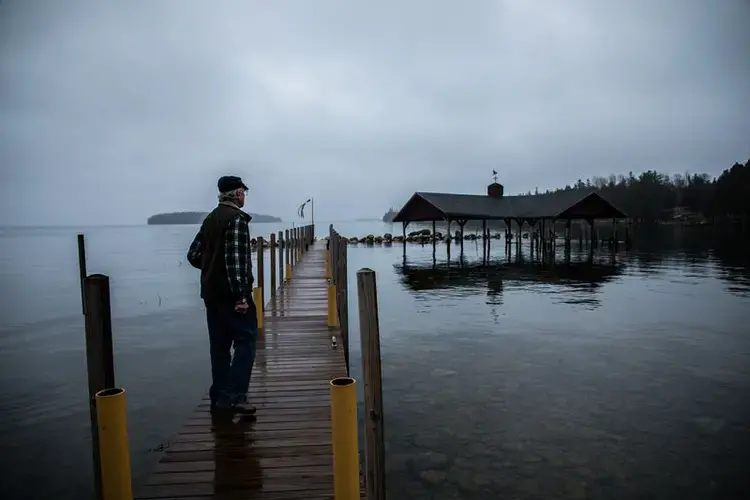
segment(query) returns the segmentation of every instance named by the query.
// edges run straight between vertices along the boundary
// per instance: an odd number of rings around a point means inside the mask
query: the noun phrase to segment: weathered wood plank
[[[266,305],[264,317],[264,337],[258,340],[256,359],[249,389],[249,400],[257,409],[257,421],[227,416],[222,417],[210,411],[208,394],[203,397],[178,434],[170,440],[161,459],[137,498],[143,499],[222,500],[249,499],[284,500],[291,499],[333,499],[333,468],[330,417],[330,379],[347,374],[343,349],[332,349],[326,315],[327,281],[324,276],[324,249],[321,245],[313,248],[293,268],[291,281],[284,281]]]

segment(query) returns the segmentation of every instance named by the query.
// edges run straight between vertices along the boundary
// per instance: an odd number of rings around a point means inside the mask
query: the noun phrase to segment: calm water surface
[[[439,246],[434,270],[431,246],[410,245],[405,266],[400,247],[349,247],[351,277],[362,266],[378,271],[387,443],[388,488],[393,498],[673,498],[729,499],[750,497],[747,478],[750,462],[750,249],[703,234],[671,232],[641,236],[633,252],[595,253],[591,263],[573,247],[572,264],[543,269],[532,263],[508,263],[498,241],[493,249],[498,268],[493,273],[471,266],[481,254],[481,245],[466,241],[467,267],[445,266],[445,246]],[[76,233],[82,229],[87,235],[89,271],[111,275],[117,382],[127,389],[134,481],[140,485],[168,440],[197,403],[209,383],[207,343],[196,272],[183,259],[196,226],[139,227],[0,229],[0,416],[1,472],[4,498],[82,498],[90,491],[91,467],[83,330],[77,274]],[[399,231],[394,227],[373,223],[343,223],[336,226],[346,236]],[[281,228],[271,224],[256,224],[254,234],[264,236]],[[359,376],[358,345],[354,344],[353,373]],[[352,330],[357,331],[356,307],[350,307]]]

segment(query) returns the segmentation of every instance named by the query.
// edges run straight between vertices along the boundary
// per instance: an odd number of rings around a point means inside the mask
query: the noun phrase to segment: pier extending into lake
[[[286,245],[275,242],[270,247],[272,257],[271,276],[275,286],[277,251],[280,287],[271,289],[270,299],[263,309],[261,330],[248,398],[257,408],[257,421],[212,413],[208,397],[204,398],[169,445],[148,481],[137,493],[139,499],[181,498],[186,499],[329,499],[334,497],[334,474],[331,414],[331,380],[348,374],[345,350],[332,340],[339,334],[338,328],[330,328],[327,310],[329,292],[327,242],[315,242],[312,231],[304,231],[299,244]],[[257,254],[259,287],[263,286],[263,258],[261,250]],[[366,496],[360,478],[360,498]],[[288,266],[282,265],[286,254]]]

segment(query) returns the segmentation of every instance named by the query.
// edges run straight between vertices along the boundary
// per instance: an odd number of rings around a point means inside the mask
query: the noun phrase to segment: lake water
[[[431,246],[409,245],[404,267],[401,247],[349,247],[350,284],[359,267],[377,270],[381,321],[388,479],[391,498],[585,498],[608,499],[675,498],[728,499],[749,497],[750,447],[750,268],[748,247],[684,229],[637,236],[635,249],[612,256],[605,250],[595,253],[590,265],[573,244],[572,264],[542,270],[537,264],[507,264],[501,242],[493,240],[497,271],[445,266],[445,245],[439,245],[434,270]],[[183,260],[185,251],[197,228],[193,226],[135,226],[131,227],[0,229],[0,416],[1,470],[4,499],[84,498],[91,489],[91,461],[83,332],[77,267],[76,232],[86,233],[89,271],[107,274],[111,277],[117,381],[127,389],[134,480],[137,488],[160,455],[156,450],[176,432],[207,389],[209,372],[205,323],[198,293],[198,273]],[[335,224],[344,236],[401,231],[399,227],[374,223]],[[358,377],[357,307],[351,306],[353,374]],[[481,244],[465,242],[468,263],[481,259]],[[282,227],[256,223],[253,234],[266,236]],[[355,287],[350,285],[352,304],[356,304]]]

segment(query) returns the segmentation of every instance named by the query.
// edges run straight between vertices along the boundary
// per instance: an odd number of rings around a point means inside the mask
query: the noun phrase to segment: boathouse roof
[[[602,219],[627,218],[626,214],[616,207],[597,192],[566,191],[557,193],[533,195],[504,196],[502,185],[494,183],[488,186],[488,195],[459,194],[426,192],[415,192],[394,217],[393,222],[409,222],[443,220],[456,220],[549,219]]]

